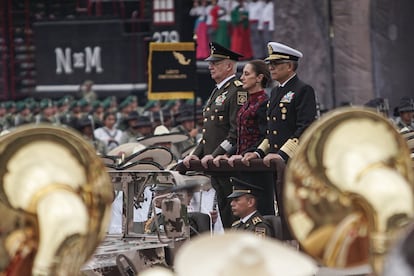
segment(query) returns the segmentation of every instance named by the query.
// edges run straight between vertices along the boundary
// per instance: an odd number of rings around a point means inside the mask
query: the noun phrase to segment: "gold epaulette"
[[[296,152],[297,149],[299,144],[299,140],[298,138],[294,138],[292,139],[288,139],[285,143],[280,149],[282,151],[286,153],[289,157],[290,158],[292,158]]]
[[[263,154],[267,154],[269,150],[270,146],[269,144],[269,140],[268,139],[264,139],[258,147],[258,149],[262,150],[265,153]]]
[[[232,227],[234,227],[238,225],[238,223],[239,225],[241,221],[239,220],[238,220],[234,222],[233,223],[231,226]]]
[[[235,80],[234,83],[237,87],[238,85],[238,87],[243,85],[243,83],[239,80]]]
[[[252,223],[255,225],[263,221],[262,220],[259,216],[258,216],[256,216],[252,218]]]

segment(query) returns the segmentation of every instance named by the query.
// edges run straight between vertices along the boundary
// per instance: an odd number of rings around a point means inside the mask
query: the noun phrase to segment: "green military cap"
[[[111,99],[107,100],[109,99],[105,99],[105,100],[101,102],[102,105],[104,109],[106,109],[110,107],[111,105],[112,100]]]
[[[13,101],[7,101],[5,104],[6,109],[16,108],[14,107],[16,107],[16,103]]]
[[[54,105],[52,100],[48,98],[44,98],[46,99],[42,99],[40,102],[40,109],[43,110],[49,107],[53,107]]]
[[[26,98],[22,101],[26,103],[31,103],[37,101],[32,97],[27,97],[29,98]]]
[[[149,109],[153,107],[157,104],[157,101],[154,100],[151,100],[147,101],[147,102],[144,107],[144,111],[145,110]]]
[[[119,109],[122,109],[128,106],[129,104],[130,106],[131,101],[127,98],[121,102],[119,106]]]
[[[29,103],[28,102],[28,107],[32,112],[35,111],[38,107],[39,109],[39,104],[38,102],[34,100],[35,101],[33,101]]]
[[[94,100],[91,104],[93,109],[100,108],[98,107],[102,107],[104,106],[102,102],[99,100]]]
[[[138,100],[137,96],[133,95],[130,95],[125,99],[131,102],[136,101]]]
[[[85,99],[81,99],[77,101],[77,105],[80,107],[84,107],[90,105],[88,101]]]
[[[18,101],[16,104],[16,110],[19,112],[23,110],[27,107],[25,102],[23,101]]]

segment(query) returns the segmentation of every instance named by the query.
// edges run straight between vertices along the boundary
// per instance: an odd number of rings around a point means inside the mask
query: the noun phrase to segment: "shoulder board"
[[[238,220],[234,222],[233,221],[232,227],[237,226],[239,223],[240,225],[240,222],[242,221]]]
[[[259,216],[258,216],[256,216],[252,218],[252,223],[255,225],[263,221],[262,220]]]
[[[235,80],[234,83],[236,86],[241,86],[244,84],[239,80]]]

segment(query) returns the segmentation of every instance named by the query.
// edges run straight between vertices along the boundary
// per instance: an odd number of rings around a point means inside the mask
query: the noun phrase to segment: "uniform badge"
[[[215,100],[215,104],[218,106],[224,105],[223,104],[226,99],[228,92],[227,90],[226,92],[225,92],[218,96]]]
[[[239,87],[243,85],[243,83],[241,81],[237,80],[236,81],[235,79],[234,84]]]
[[[271,47],[272,46],[268,44],[267,49],[268,47],[268,55],[271,55],[273,52],[273,48]]]
[[[263,221],[262,220],[261,218],[256,216],[257,217],[252,218],[252,221],[255,226],[257,224]]]
[[[283,103],[289,103],[291,102],[293,98],[295,93],[291,91],[288,92],[288,93],[284,95],[280,102]]]
[[[243,104],[247,102],[247,96],[248,98],[247,92],[237,92],[237,104],[240,105],[245,105]]]
[[[254,230],[255,235],[261,237],[265,237],[266,235],[266,229],[262,227],[255,227],[255,232]]]

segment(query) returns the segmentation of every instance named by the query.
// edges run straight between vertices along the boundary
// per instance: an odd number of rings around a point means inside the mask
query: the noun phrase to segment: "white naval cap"
[[[270,42],[267,44],[268,52],[269,56],[265,59],[265,61],[278,60],[292,60],[296,61],[304,55],[299,51],[288,46],[277,42]]]

